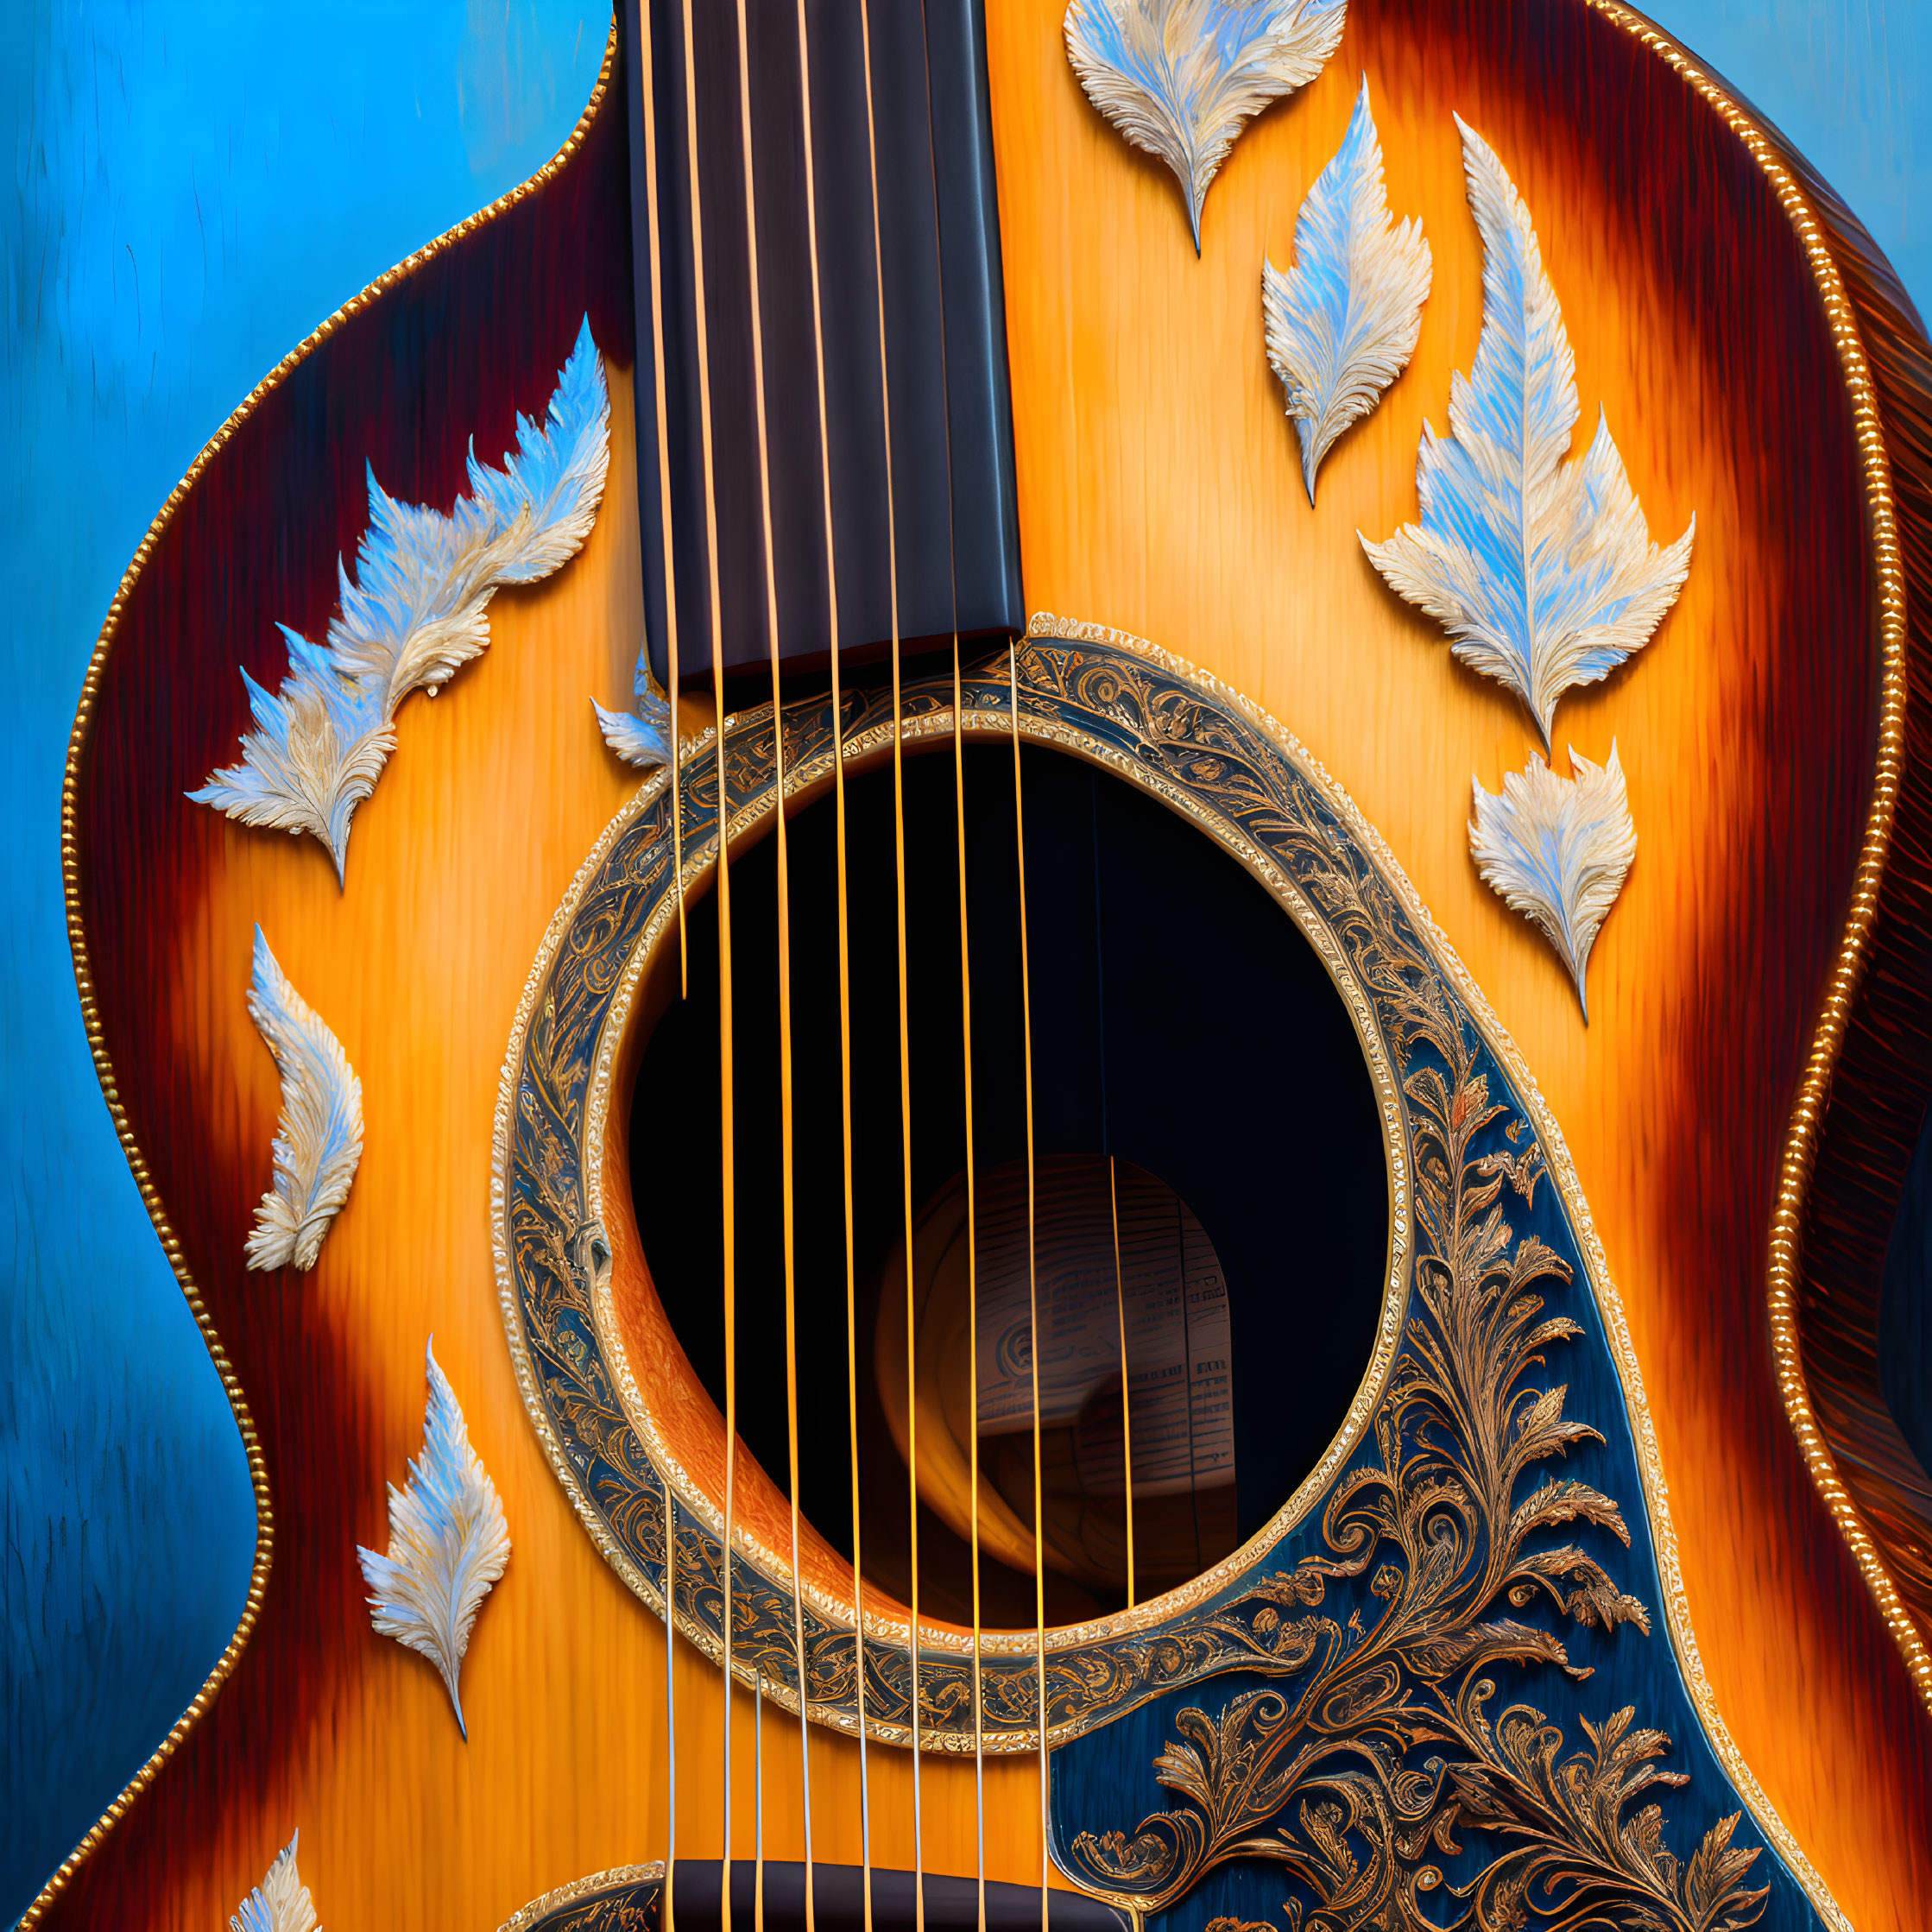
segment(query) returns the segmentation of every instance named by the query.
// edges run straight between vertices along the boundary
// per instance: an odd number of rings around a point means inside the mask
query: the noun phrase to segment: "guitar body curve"
[[[1172,180],[1094,112],[1067,62],[1058,4],[991,6],[986,32],[1026,606],[1152,641],[1290,730],[1373,830],[1493,1013],[1566,1147],[1643,1382],[1624,1394],[1683,1588],[1650,1645],[1695,1630],[1698,1651],[1657,1664],[1689,1679],[1828,1897],[1856,1925],[1908,1924],[1932,1884],[1928,1718],[1787,1427],[1761,1309],[1793,1103],[1840,957],[1897,720],[1904,647],[1865,381],[1841,305],[1758,155],[1614,7],[1391,0],[1354,9],[1337,56],[1296,100],[1257,119],[1214,184],[1196,258]],[[577,142],[544,181],[350,310],[229,424],[131,570],[89,675],[68,789],[70,912],[100,1067],[151,1204],[249,1406],[274,1537],[257,1619],[218,1695],[90,1858],[36,1908],[48,1924],[218,1924],[300,1827],[302,1872],[327,1923],[487,1928],[574,1879],[665,1857],[666,1724],[675,1724],[680,1856],[718,1858],[724,1695],[714,1662],[674,1645],[668,1719],[664,1626],[587,1536],[526,1414],[493,1284],[492,1135],[507,1044],[553,914],[638,783],[599,739],[588,700],[621,703],[645,628],[633,397],[626,128],[609,67]],[[1415,515],[1415,439],[1476,350],[1482,273],[1452,112],[1505,156],[1565,306],[1585,413],[1601,402],[1654,532],[1698,531],[1683,595],[1645,653],[1570,702],[1561,729],[1592,761],[1619,747],[1642,827],[1640,856],[1594,956],[1588,1028],[1556,959],[1479,880],[1466,848],[1469,773],[1492,787],[1524,754],[1523,725],[1380,581],[1361,549]],[[543,404],[586,316],[610,379],[611,474],[584,550],[548,582],[496,597],[487,656],[399,717],[399,749],[357,817],[343,887],[319,845],[243,827],[186,799],[249,724],[235,658],[271,687],[286,661],[275,622],[319,635],[364,515],[364,463],[398,500],[446,506],[464,486],[467,444],[492,457]],[[1436,281],[1411,369],[1331,456],[1312,509],[1262,344],[1260,260],[1287,252],[1300,192],[1336,148],[1363,72],[1373,85],[1392,205],[1423,218]],[[464,1665],[464,1740],[434,1670],[371,1631],[356,1548],[384,1544],[387,1491],[420,1446],[423,1346],[431,1334],[508,1518],[515,1550]],[[275,1075],[243,1001],[257,923],[362,1078],[367,1144],[355,1188],[310,1274],[249,1272],[243,1252],[277,1117]],[[1037,1880],[1042,1822],[1034,1764],[1020,1755],[985,1765],[988,1877]],[[812,1727],[814,1855],[830,1865],[862,1859],[857,1742]],[[926,1763],[918,1817],[929,1871],[970,1874],[979,1825],[972,1764]],[[773,1860],[803,1855],[796,1720],[763,1712],[764,1848]],[[862,1785],[874,1859],[910,1865],[915,1790],[907,1752],[874,1745]],[[735,1856],[750,1855],[755,1713],[734,1696]]]

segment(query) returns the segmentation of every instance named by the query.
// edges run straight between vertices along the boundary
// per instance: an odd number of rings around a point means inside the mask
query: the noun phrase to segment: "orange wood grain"
[[[1799,599],[1809,544],[1858,551],[1842,412],[1820,415],[1815,488],[1766,470],[1773,429],[1736,407],[1752,329],[1809,344],[1813,322],[1711,316],[1689,298],[1641,204],[1579,155],[1575,128],[1537,94],[1532,25],[1584,10],[1355,3],[1339,57],[1302,96],[1258,121],[1209,193],[1197,262],[1171,178],[1118,141],[1083,100],[1061,48],[1059,0],[994,0],[988,28],[1027,603],[1138,633],[1219,674],[1294,730],[1377,825],[1510,1032],[1564,1132],[1626,1304],[1662,1448],[1694,1622],[1723,1715],[1773,1802],[1857,1925],[1912,1926],[1932,1891],[1925,1727],[1795,1459],[1758,1326],[1765,1198],[1784,1121],[1777,1068],[1797,1053],[1802,1027],[1753,989],[1774,980],[1795,919],[1825,952],[1866,767],[1856,732],[1786,789],[1771,780],[1815,685],[1862,716],[1871,612],[1859,594],[1818,627]],[[251,1696],[252,1736],[214,1714],[51,1921],[173,1928],[222,1923],[294,1828],[323,1923],[473,1932],[584,1872],[664,1855],[666,1721],[662,1628],[595,1552],[530,1429],[505,1348],[489,1252],[489,1143],[503,1049],[542,932],[582,858],[636,780],[602,746],[589,705],[627,692],[641,624],[628,376],[612,369],[612,476],[586,551],[548,584],[496,597],[487,656],[400,718],[400,748],[357,822],[343,893],[319,847],[218,822],[152,973],[171,1035],[179,1116],[155,1100],[136,1127],[157,1150],[176,1118],[199,1138],[172,1168],[241,1177],[203,1218],[232,1231],[232,1249],[189,1256],[199,1279],[237,1272],[246,1202],[267,1184],[277,1087],[242,1004],[257,919],[293,982],[337,1032],[363,1082],[368,1143],[353,1194],[309,1278],[251,1278],[249,1322],[280,1328],[281,1380],[249,1391],[281,1455],[342,1468],[343,1522],[279,1514],[276,1590],[325,1593],[299,1612],[301,1683]],[[1575,346],[1586,436],[1601,402],[1657,539],[1699,520],[1689,584],[1647,653],[1558,715],[1558,742],[1597,760],[1619,743],[1640,832],[1638,867],[1596,949],[1588,1030],[1555,958],[1474,877],[1464,834],[1471,773],[1493,790],[1536,743],[1525,717],[1450,660],[1439,633],[1384,589],[1357,544],[1415,516],[1414,446],[1424,416],[1444,427],[1449,370],[1469,365],[1481,322],[1480,248],[1463,196],[1453,108],[1488,137],[1528,200]],[[1423,218],[1436,275],[1412,368],[1327,460],[1312,512],[1261,344],[1260,259],[1287,260],[1299,197],[1340,140],[1361,71],[1368,73],[1396,213]],[[503,1500],[515,1547],[464,1665],[465,1746],[430,1666],[372,1633],[347,1545],[387,1539],[383,1493],[420,1445],[429,1334]],[[723,1710],[717,1671],[679,1643],[674,1699],[681,1855],[718,1854]],[[988,1876],[1027,1882],[1039,1871],[1039,1800],[1031,1762],[988,1763]],[[928,1868],[969,1873],[975,1834],[972,1766],[928,1761],[921,1809]],[[813,1733],[815,1854],[859,1859],[857,1746]],[[769,1716],[765,1739],[765,1851],[802,1853],[796,1726]],[[911,1864],[912,1781],[906,1753],[874,1748],[868,1777],[874,1857]],[[753,1848],[752,1707],[736,1697],[735,1853]],[[220,1791],[213,1823],[183,1827],[188,1777]],[[609,1177],[623,1173],[623,1105],[612,1108]],[[620,1277],[637,1259],[620,1197]],[[308,1374],[333,1405],[304,1406]]]
[[[532,1897],[591,1871],[664,1855],[666,1724],[662,1627],[597,1555],[545,1459],[516,1388],[493,1285],[489,1213],[491,1126],[505,1044],[546,924],[582,858],[638,780],[603,747],[590,704],[628,691],[641,621],[628,373],[612,369],[612,467],[603,508],[584,552],[551,582],[492,602],[490,650],[434,700],[411,699],[382,785],[357,813],[344,893],[319,846],[219,824],[220,857],[161,971],[193,1087],[212,1096],[199,1159],[265,1188],[280,1095],[273,1064],[242,1010],[256,919],[293,982],[337,1033],[363,1082],[367,1142],[353,1190],[310,1276],[255,1278],[259,1296],[299,1297],[317,1340],[347,1367],[357,1454],[400,1483],[421,1443],[424,1344],[431,1335],[504,1506],[514,1543],[508,1571],[482,1611],[463,1671],[466,1745],[432,1668],[370,1631],[359,1576],[348,1569],[325,1613],[326,1685],[298,1736],[276,1738],[270,1790],[228,1792],[219,1834],[164,1869],[126,1924],[220,1924],[299,1826],[301,1870],[327,1925],[407,1922],[439,1932],[495,1926]],[[717,1669],[680,1639],[675,1692],[681,1856],[717,1858],[721,1849],[723,1690]],[[854,1864],[861,1858],[857,1746],[813,1729],[815,1856]],[[990,1876],[1024,1880],[1039,1872],[1038,1775],[1031,1765],[988,1766],[988,1796],[1003,1823],[988,1847]],[[920,1810],[931,1869],[970,1872],[975,1826],[970,1764],[928,1766]],[[766,1715],[765,1852],[773,1859],[803,1856],[797,1725],[773,1711]],[[875,1748],[868,1775],[875,1858],[911,1865],[912,1780],[905,1752]],[[735,1853],[750,1857],[756,1828],[754,1700],[735,1695]],[[354,1540],[387,1548],[384,1490],[375,1481],[352,1500]],[[325,1462],[342,1455],[340,1441],[298,1438],[294,1453]],[[268,1422],[300,1411],[262,1391]],[[309,1526],[283,1515],[277,1535],[292,1544]],[[687,729],[707,722],[704,702],[685,705]]]
[[[1565,1134],[1627,1311],[1661,1444],[1695,1630],[1724,1718],[1778,1809],[1856,1924],[1916,1925],[1932,1886],[1925,1723],[1784,1433],[1761,1330],[1762,1224],[1734,1281],[1714,1285],[1682,1241],[1685,1171],[1702,1171],[1714,1212],[1777,1142],[1713,1144],[1700,1051],[1766,960],[1738,950],[1756,868],[1779,863],[1764,792],[1772,650],[1808,641],[1780,637],[1774,502],[1794,481],[1772,475],[1642,224],[1578,163],[1569,123],[1486,66],[1462,10],[1355,7],[1339,54],[1303,96],[1255,123],[1208,193],[1198,262],[1172,177],[1121,143],[1082,98],[1064,56],[1056,6],[993,9],[990,41],[1026,586],[1029,608],[1104,622],[1159,642],[1252,696],[1314,751],[1381,832],[1518,1045]],[[1601,404],[1657,541],[1698,521],[1690,580],[1648,651],[1606,684],[1564,701],[1556,742],[1600,761],[1618,744],[1640,835],[1637,866],[1592,957],[1589,1027],[1551,950],[1480,882],[1466,846],[1471,774],[1493,791],[1537,745],[1533,723],[1493,686],[1455,666],[1436,627],[1388,593],[1356,542],[1415,518],[1414,446],[1424,417],[1445,432],[1449,371],[1470,366],[1481,321],[1480,242],[1465,201],[1454,109],[1490,141],[1527,201],[1577,356],[1581,449]],[[1367,70],[1396,216],[1420,215],[1435,258],[1435,286],[1411,369],[1326,460],[1312,512],[1262,342],[1260,263],[1289,259],[1299,197],[1338,144]],[[1853,605],[1815,648],[1841,653],[1848,678],[1864,678],[1866,611]],[[1758,1054],[1740,996],[1732,1052]],[[1745,1418],[1723,1391],[1743,1379],[1755,1397]]]

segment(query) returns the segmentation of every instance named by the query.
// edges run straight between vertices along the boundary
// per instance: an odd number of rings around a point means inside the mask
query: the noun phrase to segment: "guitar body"
[[[1767,1290],[1781,1188],[1893,771],[1905,650],[1899,540],[1876,402],[1832,257],[1777,155],[1633,19],[1584,0],[1354,0],[1338,53],[1289,103],[1263,113],[1235,144],[1191,244],[1173,179],[1094,111],[1069,66],[1058,0],[1011,0],[986,9],[1025,604],[1059,639],[1108,626],[1217,680],[1294,737],[1383,843],[1573,1167],[1565,1199],[1584,1250],[1646,1487],[1619,1499],[1650,1523],[1645,1681],[1695,1717],[1740,1796],[1670,1833],[1679,1858],[1724,1813],[1795,1878],[1777,1909],[1905,1926],[1932,1895],[1932,1719],[1794,1434],[1775,1370]],[[182,1731],[31,1919],[51,1925],[207,1926],[224,1923],[299,1827],[301,1878],[334,1927],[482,1932],[559,1886],[663,1859],[674,1736],[678,1856],[715,1859],[722,1844],[726,1694],[717,1664],[660,1613],[587,1534],[506,1346],[501,1107],[548,929],[612,821],[640,794],[599,737],[589,700],[622,704],[647,624],[639,512],[656,471],[635,433],[627,130],[615,60],[571,146],[515,205],[488,212],[350,306],[248,400],[157,521],[104,632],[77,724],[68,792],[70,907],[87,1014],[107,1093],[164,1242],[220,1365],[256,1464],[262,1544],[248,1622]],[[1496,790],[1536,742],[1518,710],[1451,657],[1440,628],[1380,578],[1356,534],[1380,540],[1417,515],[1416,447],[1425,419],[1446,432],[1451,370],[1468,370],[1482,324],[1482,245],[1468,201],[1454,114],[1503,159],[1564,306],[1586,429],[1600,403],[1653,533],[1673,538],[1695,518],[1689,575],[1651,642],[1619,672],[1575,691],[1557,725],[1563,746],[1601,764],[1615,745],[1640,849],[1591,960],[1587,1027],[1564,969],[1471,864],[1471,774]],[[191,801],[249,724],[237,660],[271,689],[287,660],[276,621],[319,637],[366,516],[364,463],[397,500],[448,508],[469,446],[491,458],[542,408],[586,316],[610,389],[610,471],[581,553],[541,584],[499,592],[488,653],[398,718],[399,748],[356,820],[344,884],[313,841],[249,828]],[[1262,340],[1263,256],[1282,262],[1302,194],[1339,142],[1367,76],[1392,207],[1420,218],[1435,262],[1414,357],[1380,406],[1335,447],[1311,508]],[[385,1547],[388,1487],[420,1450],[430,1336],[500,1496],[515,1553],[478,1618],[462,1679],[466,1739],[436,1671],[374,1634],[357,1548]],[[310,1272],[249,1272],[243,1254],[280,1104],[275,1070],[243,1003],[256,925],[362,1083],[367,1145],[347,1203]],[[1037,1884],[1042,1861],[1039,1759],[1025,1751],[927,1754],[916,1822],[927,1872]],[[812,1855],[911,1868],[916,1808],[912,1754],[811,1726]],[[797,1717],[742,1687],[730,1696],[733,1856],[805,1855]],[[616,1295],[652,1302],[628,1175],[654,1157],[614,1108],[601,1184]],[[787,1536],[782,1467],[741,1475],[742,1518],[772,1549]],[[620,1087],[676,987],[658,965],[628,1023]],[[842,1559],[809,1537],[804,1563],[834,1595]],[[715,719],[709,691],[685,691],[686,737]],[[664,1371],[723,1441],[688,1367]],[[729,687],[741,710],[765,701],[754,680]]]

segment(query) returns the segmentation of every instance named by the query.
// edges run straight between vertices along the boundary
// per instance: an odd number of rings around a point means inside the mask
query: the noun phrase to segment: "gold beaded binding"
[[[1772,136],[1677,43],[1617,0],[1588,0],[1593,8],[1659,56],[1720,117],[1763,172],[1788,216],[1816,284],[1852,404],[1878,608],[1880,691],[1872,787],[1846,921],[1828,976],[1782,1153],[1770,1240],[1766,1299],[1778,1388],[1803,1461],[1832,1519],[1844,1538],[1927,1709],[1932,1713],[1932,1654],[1821,1428],[1806,1374],[1800,1318],[1803,1222],[1824,1111],[1853,1009],[1867,969],[1904,773],[1908,671],[1908,602],[1891,465],[1878,400],[1857,315],[1815,206]],[[1665,1540],[1667,1600],[1675,1610],[1682,1594],[1674,1542]]]
[[[218,1374],[244,1446],[258,1519],[256,1549],[241,1621],[201,1687],[164,1739],[41,1889],[20,1921],[20,1932],[32,1932],[73,1876],[110,1833],[200,1719],[234,1670],[258,1619],[272,1561],[275,1524],[266,1467],[246,1398],[193,1279],[122,1105],[96,1002],[81,906],[79,817],[80,768],[106,664],[132,589],[180,508],[205,469],[267,397],[344,325],[436,257],[510,211],[557,175],[578,151],[607,98],[618,45],[613,24],[595,85],[579,118],[559,149],[540,169],[489,205],[437,237],[360,290],[292,350],[252,388],[197,455],[151,523],[120,581],[89,661],[69,742],[61,794],[61,862],[66,921],[84,1025],[105,1100],[139,1192]]]

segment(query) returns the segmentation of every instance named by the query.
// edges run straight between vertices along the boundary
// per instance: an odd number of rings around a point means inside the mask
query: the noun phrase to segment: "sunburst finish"
[[[1512,1036],[1566,1140],[1628,1315],[1703,1668],[1734,1744],[1853,1923],[1909,1925],[1932,1887],[1927,1715],[1805,1469],[1773,1380],[1763,1307],[1780,1154],[1864,839],[1877,753],[1883,615],[1851,397],[1811,267],[1764,173],[1705,102],[1622,24],[1575,0],[1355,0],[1338,55],[1303,92],[1251,125],[1207,198],[1197,261],[1165,171],[1113,134],[1067,66],[1057,0],[1010,0],[988,22],[1026,603],[1145,635],[1218,675],[1292,729],[1377,826]],[[612,465],[604,509],[580,557],[545,586],[498,593],[488,656],[399,717],[399,751],[363,808],[345,891],[318,845],[244,830],[185,799],[247,722],[233,662],[277,673],[276,617],[318,631],[334,597],[333,558],[360,527],[364,458],[407,499],[447,504],[462,486],[464,437],[490,449],[546,396],[584,313],[608,354],[629,339],[621,117],[606,106],[552,181],[449,249],[339,329],[228,432],[125,590],[97,661],[70,793],[73,910],[110,1088],[259,1432],[275,1542],[257,1625],[216,1702],[46,1913],[48,1924],[170,1928],[222,1923],[296,1828],[320,1922],[473,1932],[584,1874],[663,1856],[666,1723],[662,1629],[592,1548],[529,1429],[503,1340],[489,1250],[491,1112],[529,963],[576,868],[637,780],[604,747],[584,700],[626,693],[642,626],[628,371],[612,363]],[[1481,130],[1530,205],[1575,350],[1584,418],[1602,403],[1653,529],[1697,525],[1697,552],[1679,603],[1635,661],[1565,703],[1563,732],[1595,761],[1619,744],[1640,855],[1592,953],[1588,1030],[1559,963],[1476,877],[1464,830],[1471,773],[1493,791],[1532,747],[1531,727],[1380,583],[1356,541],[1413,519],[1415,437],[1475,352],[1481,254],[1465,197],[1455,111]],[[1436,276],[1411,365],[1328,458],[1313,509],[1267,364],[1255,283],[1265,254],[1285,256],[1302,194],[1341,140],[1364,71],[1373,87],[1392,204],[1422,218]],[[478,1622],[464,1670],[464,1745],[433,1670],[370,1632],[353,1550],[382,1539],[385,1481],[416,1447],[428,1331],[502,1500],[518,1553]],[[241,1263],[278,1098],[243,1000],[257,919],[363,1078],[367,1142],[355,1190],[306,1281],[267,1290]],[[717,1855],[721,1695],[716,1669],[681,1645],[675,1668],[680,1853]],[[988,1764],[988,1876],[1025,1883],[1039,1862],[1033,1767]],[[858,1761],[851,1739],[813,1736],[815,1854],[858,1862]],[[923,1782],[929,1867],[972,1871],[972,1767],[932,1764]],[[796,1730],[767,1715],[765,1849],[799,1857]],[[912,1783],[904,1753],[874,1750],[869,1769],[874,1856],[910,1864]],[[752,1709],[736,1698],[737,1853],[752,1850]]]

